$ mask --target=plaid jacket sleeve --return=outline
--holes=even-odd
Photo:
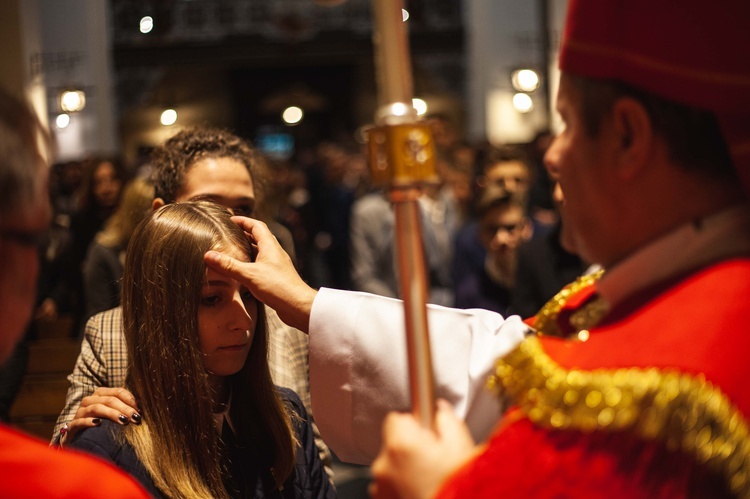
[[[120,307],[97,314],[89,319],[86,325],[80,353],[76,361],[73,371],[67,378],[70,384],[66,398],[65,406],[57,420],[52,437],[52,444],[59,443],[60,430],[65,423],[73,419],[83,398],[93,394],[98,387],[118,387],[124,385],[127,363],[127,355],[122,328],[121,308]]]
[[[266,307],[269,350],[269,365],[273,381],[276,385],[292,389],[300,398],[307,411],[311,424],[316,445],[322,462],[329,477],[333,479],[332,460],[331,453],[321,436],[318,428],[314,421],[310,399],[309,370],[309,343],[307,334],[285,324],[273,309]]]

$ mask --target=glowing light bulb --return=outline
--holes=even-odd
[[[418,116],[422,116],[426,114],[427,110],[428,107],[426,102],[422,99],[418,98],[413,98],[415,99],[412,99],[413,106],[416,111]]]
[[[513,87],[518,91],[523,92],[532,92],[538,88],[540,83],[539,75],[533,70],[529,69],[519,69],[521,70],[514,71],[511,77]]]
[[[169,108],[171,109],[165,109],[161,114],[160,121],[163,126],[170,126],[177,122],[177,114],[176,110]]]
[[[529,95],[524,93],[518,93],[514,95],[512,100],[514,108],[521,113],[526,113],[530,112],[533,108],[533,101]]]
[[[139,27],[141,33],[146,34],[152,31],[154,27],[154,19],[150,16],[145,16],[140,20]]]
[[[290,125],[294,125],[298,123],[303,119],[304,113],[302,109],[296,106],[290,106],[284,110],[282,114],[282,118],[284,122]]]
[[[67,113],[62,113],[57,116],[55,122],[58,129],[63,129],[67,127],[70,123],[70,117]]]
[[[60,98],[60,108],[64,113],[79,112],[85,107],[86,101],[85,93],[81,90],[66,90],[61,93]]]

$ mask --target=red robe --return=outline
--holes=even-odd
[[[151,497],[142,487],[127,475],[110,464],[90,456],[74,451],[49,448],[48,444],[0,424],[0,497],[17,499],[58,498],[84,499],[103,498],[142,499]]]
[[[631,297],[623,306],[609,312],[584,342],[545,336],[529,340],[498,363],[498,377],[518,406],[504,417],[482,453],[444,482],[439,497],[720,497],[729,491],[739,496],[750,496],[750,443],[747,431],[750,412],[750,369],[747,364],[750,351],[750,259],[743,258],[723,262]]]

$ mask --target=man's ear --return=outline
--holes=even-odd
[[[629,97],[624,97],[616,100],[612,107],[611,117],[618,155],[618,165],[620,174],[624,179],[632,177],[642,168],[648,165],[654,142],[654,134],[651,119],[644,106],[638,101]]]
[[[156,211],[157,210],[166,204],[164,200],[162,198],[158,197],[153,200],[152,205],[152,211]]]

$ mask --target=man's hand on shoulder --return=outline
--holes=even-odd
[[[126,425],[132,423],[140,425],[142,418],[135,399],[131,392],[124,388],[118,388],[98,387],[92,395],[83,398],[74,418],[65,425],[61,431],[59,445],[62,447],[73,439],[77,433],[87,428],[99,426],[102,419],[108,419],[120,425]]]

